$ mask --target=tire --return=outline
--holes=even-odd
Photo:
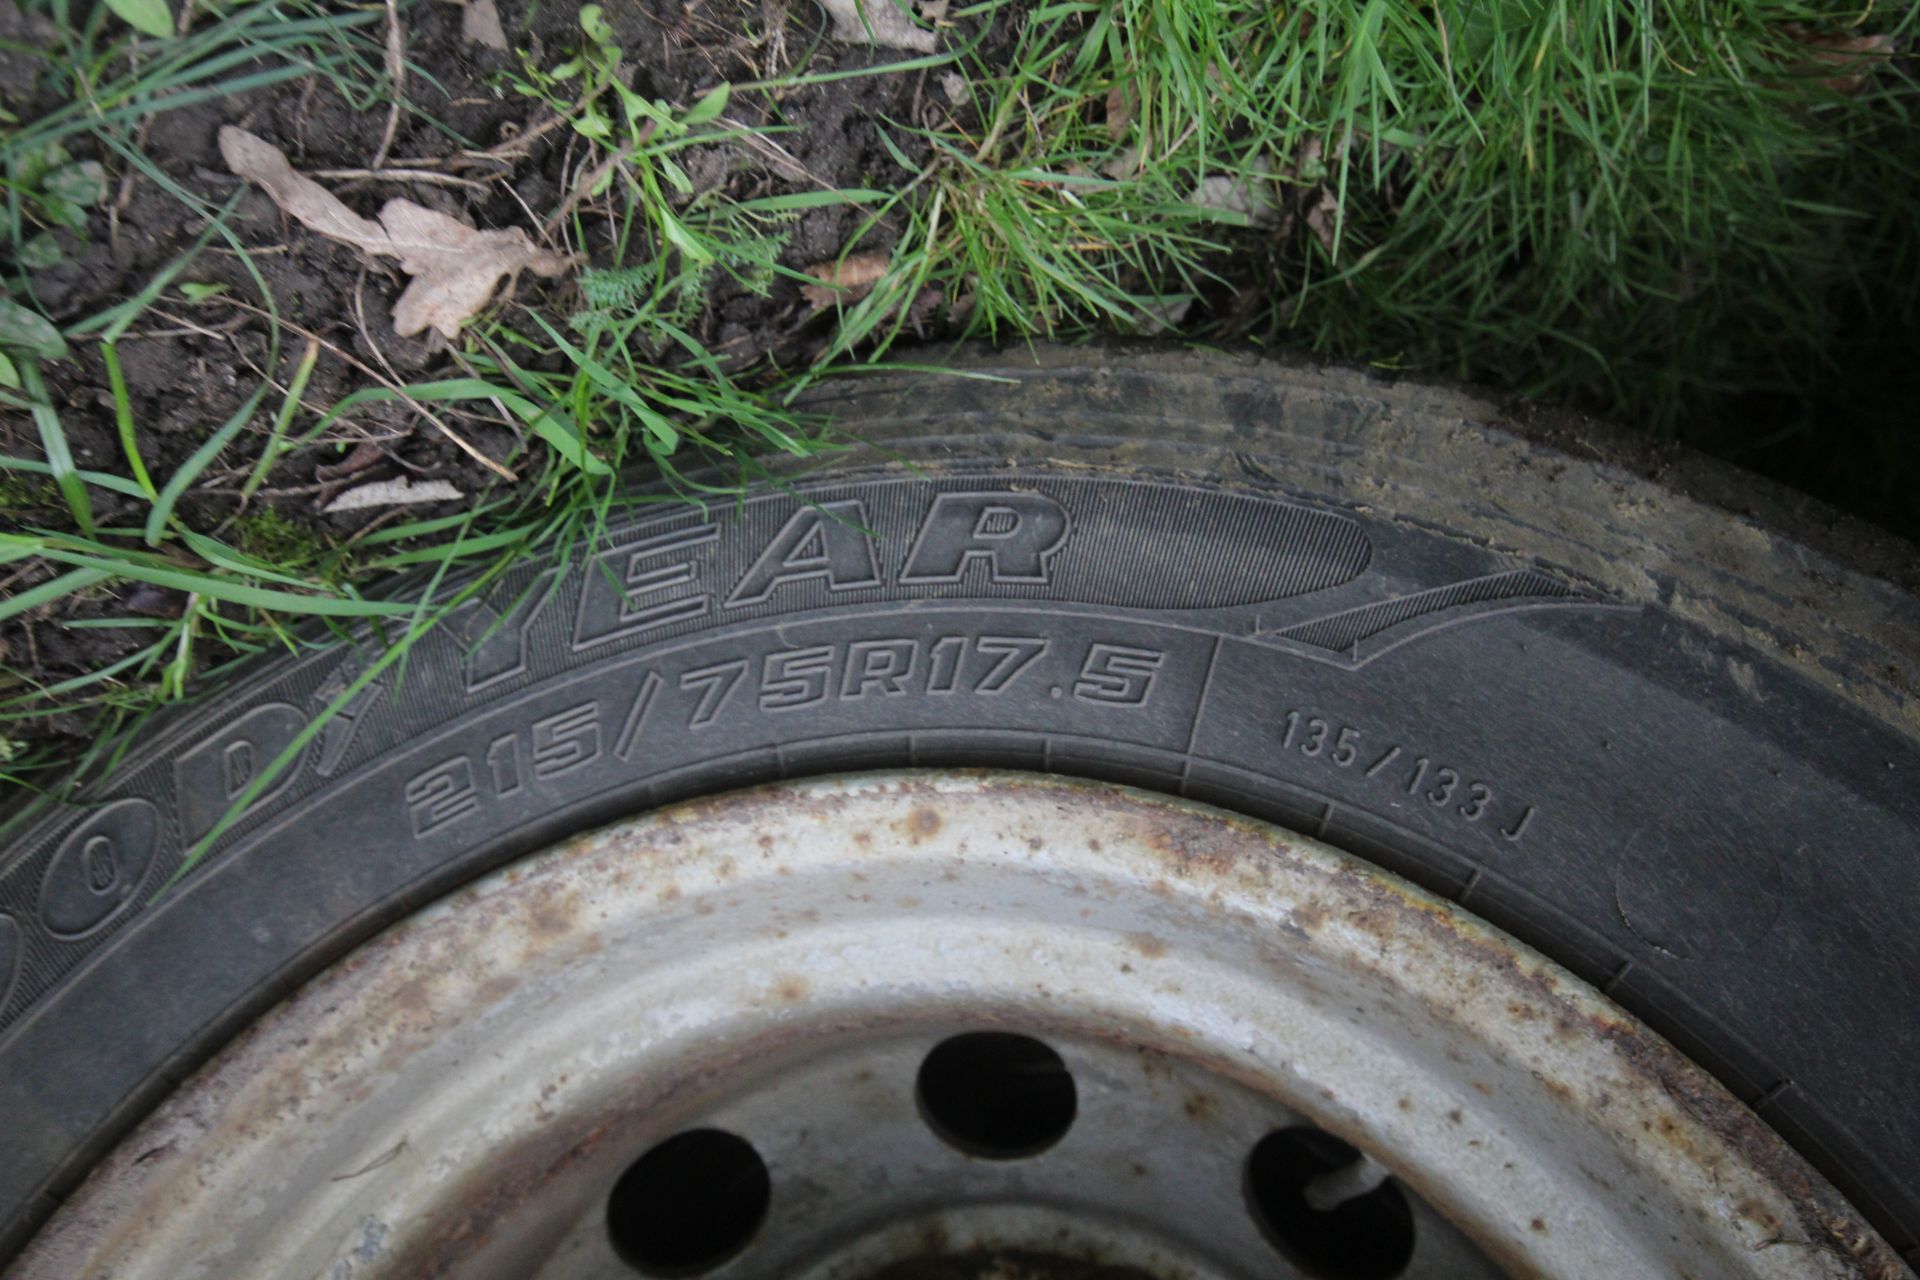
[[[155,727],[87,806],[15,821],[0,870],[0,1259],[10,1256],[114,1140],[199,1062],[329,960],[451,887],[568,833],[668,801],[782,777],[905,765],[977,764],[1085,775],[1193,797],[1319,836],[1459,902],[1590,980],[1713,1072],[1827,1175],[1911,1262],[1920,1225],[1920,954],[1920,713],[1915,552],[1722,469],[1571,420],[1536,421],[1465,393],[1348,371],[1178,353],[1111,350],[965,357],[967,377],[892,376],[836,386],[812,402],[866,444],[759,489],[736,513],[655,506],[563,561],[528,564],[347,704],[178,887],[155,893],[238,793],[374,656],[371,642],[259,666],[202,709]]]

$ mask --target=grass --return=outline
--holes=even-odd
[[[1187,331],[1219,341],[1250,336],[1348,358],[1449,374],[1595,410],[1720,449],[1752,441],[1754,408],[1764,402],[1774,431],[1817,432],[1845,391],[1862,324],[1910,337],[1915,329],[1910,281],[1920,276],[1909,215],[1920,192],[1915,85],[1904,62],[1868,54],[1855,61],[1819,42],[1873,32],[1900,46],[1915,16],[1841,5],[1655,0],[1619,5],[1553,0],[1458,0],[1419,6],[1352,0],[1299,8],[1245,0],[1122,0],[1036,7],[1008,69],[978,68],[970,83],[982,131],[931,138],[937,158],[909,196],[911,227],[893,248],[895,274],[967,301],[966,334],[1071,336],[1098,329],[1159,331],[1182,295],[1239,294],[1190,318]],[[888,336],[876,322],[899,303],[892,295],[852,310],[845,348]],[[1194,207],[1208,185],[1256,205],[1252,229],[1244,210]],[[1893,485],[1863,504],[1897,521]],[[1869,406],[1897,420],[1898,404]]]
[[[1338,0],[1298,8],[1260,0],[989,1],[948,11],[947,54],[903,59],[866,74],[927,70],[952,107],[943,126],[879,120],[890,163],[841,187],[735,198],[693,182],[686,158],[739,135],[732,109],[754,102],[779,115],[786,94],[842,75],[794,71],[676,104],[638,94],[617,71],[626,56],[598,8],[583,7],[575,47],[528,59],[502,86],[559,115],[576,159],[556,208],[529,211],[585,260],[567,311],[503,307],[470,328],[432,380],[375,379],[331,405],[309,391],[317,348],[290,330],[221,206],[173,182],[141,151],[141,121],[209,98],[317,76],[370,112],[394,101],[376,8],[332,13],[293,0],[201,5],[182,35],[134,41],[103,6],[78,19],[57,2],[46,9],[61,37],[43,58],[61,104],[35,120],[0,125],[9,301],[0,301],[0,409],[25,415],[39,454],[0,460],[0,495],[16,526],[0,540],[0,618],[53,614],[70,627],[126,626],[141,644],[101,669],[45,686],[18,670],[0,697],[0,778],[30,787],[99,773],[143,716],[242,655],[335,642],[355,622],[387,626],[397,653],[526,554],[592,537],[630,494],[614,477],[634,463],[657,468],[687,501],[718,499],[687,463],[723,462],[744,482],[766,449],[807,457],[832,446],[825,427],[792,409],[793,395],[815,378],[889,358],[915,332],[1012,340],[1119,332],[1283,346],[1462,377],[1565,402],[1763,461],[1813,449],[1846,403],[1861,445],[1818,483],[1851,487],[1856,509],[1920,527],[1920,476],[1905,444],[1920,166],[1909,63],[1873,52],[1847,59],[1837,44],[1877,36],[1904,50],[1912,13],[1780,0],[1437,0],[1421,5]],[[243,500],[267,484],[277,461],[376,401],[402,401],[420,415],[491,415],[520,433],[515,484],[493,487],[457,517],[407,521],[338,542]],[[146,457],[115,346],[158,300],[178,293],[194,253],[221,242],[248,268],[273,345],[256,386],[185,462],[161,474]],[[160,184],[202,218],[200,243],[127,300],[54,330],[33,288],[50,227],[82,225],[102,196],[82,164]],[[826,203],[864,211],[841,256],[881,254],[885,272],[831,306],[829,340],[800,366],[739,365],[693,336],[716,283],[752,296],[804,279],[787,246],[794,218]],[[41,368],[74,344],[98,348],[123,463],[110,473],[79,468]],[[247,457],[240,507],[209,528],[182,517],[180,503],[234,452]],[[40,720],[99,716],[83,759],[30,749]],[[185,602],[176,613],[115,613],[145,587]],[[424,585],[406,599],[378,599],[370,584],[424,570]],[[102,522],[96,508],[140,511],[132,525]]]
[[[5,244],[14,267],[4,280],[13,327],[0,327],[0,409],[23,411],[33,420],[42,456],[4,459],[4,475],[11,490],[44,475],[59,493],[70,528],[42,501],[7,501],[11,530],[0,534],[0,569],[11,593],[0,599],[0,620],[75,598],[95,600],[142,583],[183,588],[188,603],[178,618],[89,619],[77,627],[111,621],[152,633],[152,641],[101,669],[46,686],[16,672],[0,698],[0,734],[9,744],[0,778],[24,784],[54,768],[82,777],[112,755],[112,730],[183,694],[208,642],[228,655],[256,651],[265,637],[286,636],[289,619],[304,615],[351,616],[373,610],[348,590],[316,590],[297,564],[262,562],[171,519],[173,503],[245,424],[258,394],[162,490],[155,487],[141,460],[114,343],[188,259],[163,272],[142,293],[69,327],[65,338],[43,319],[33,268],[45,265],[51,225],[85,233],[106,193],[104,182],[88,193],[61,183],[62,175],[105,175],[100,157],[136,151],[140,124],[162,111],[306,77],[321,76],[360,100],[378,65],[378,49],[361,36],[369,15],[330,15],[315,7],[272,3],[208,8],[208,17],[176,40],[135,42],[103,6],[80,20],[58,2],[49,8],[54,44],[10,50],[39,57],[43,91],[61,104],[35,119],[0,127],[0,190]],[[39,365],[67,357],[70,337],[100,344],[131,478],[76,468],[60,412],[47,390]],[[103,731],[81,761],[29,749],[39,720],[85,714]],[[104,492],[148,501],[151,517],[138,529],[97,526],[90,495]],[[90,147],[99,154],[76,162],[73,147]]]
[[[1610,6],[1546,5],[1514,31],[1497,25],[1463,29],[1448,90],[1373,102],[1340,253],[1323,255],[1319,282],[1294,291],[1289,314],[1275,323],[1326,351],[1370,351],[1551,399],[1579,399],[1623,419],[1672,432],[1716,412],[1728,396],[1802,398],[1798,411],[1831,409],[1805,393],[1855,336],[1840,315],[1853,301],[1873,298],[1891,322],[1912,325],[1906,302],[1885,281],[1912,277],[1914,240],[1900,213],[1920,191],[1920,152],[1914,145],[1912,84],[1888,66],[1852,96],[1822,86],[1806,45],[1785,24],[1814,17],[1808,6],[1656,4],[1638,6],[1636,27],[1623,32]],[[1385,83],[1408,83],[1404,59],[1372,52]]]

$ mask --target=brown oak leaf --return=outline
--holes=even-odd
[[[388,201],[376,222],[357,215],[323,186],[295,170],[280,149],[243,129],[225,125],[218,136],[222,154],[231,172],[260,186],[284,212],[313,231],[373,255],[397,258],[402,269],[413,278],[392,309],[395,332],[410,337],[430,327],[450,340],[490,299],[501,280],[525,269],[547,277],[560,276],[571,264],[571,258],[537,247],[522,228],[482,229],[402,198]]]

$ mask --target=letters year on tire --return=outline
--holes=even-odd
[[[670,801],[778,778],[955,763],[1086,776],[1184,796],[1279,823],[1401,873],[1531,943],[1671,1038],[1798,1148],[1911,1262],[1920,1216],[1920,616],[1913,551],[1724,471],[1578,422],[1537,422],[1470,395],[1343,370],[1114,349],[964,358],[965,377],[893,376],[832,387],[811,404],[865,444],[754,492],[740,509],[644,505],[589,554],[523,567],[335,716],[184,883],[156,898],[180,857],[369,658],[344,648],[258,668],[213,703],[156,729],[90,803],[14,825],[0,867],[0,1258],[11,1252],[170,1085],[306,976],[435,895],[561,836]]]

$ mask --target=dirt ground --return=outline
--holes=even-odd
[[[564,127],[524,136],[553,117],[537,102],[495,87],[519,59],[461,41],[457,6],[421,4],[407,10],[407,55],[438,83],[410,77],[410,98],[421,114],[403,114],[388,166],[426,171],[444,181],[340,180],[327,184],[358,210],[399,195],[486,227],[538,227],[569,193],[583,157]],[[307,397],[323,406],[368,383],[354,360],[409,377],[447,366],[439,339],[395,335],[388,309],[405,278],[287,221],[264,193],[248,187],[228,225],[249,248],[274,293],[287,331],[281,353],[283,383],[309,334],[323,345]],[[856,183],[897,168],[868,122],[878,118],[929,123],[952,105],[929,96],[929,71],[842,80],[788,91],[774,114],[751,94],[735,97],[729,114],[746,125],[778,125],[779,159],[746,146],[702,148],[685,164],[696,183],[742,199]],[[121,357],[149,466],[158,475],[183,459],[244,397],[263,370],[270,323],[238,305],[222,320],[216,305],[170,325],[162,307],[121,340]],[[320,175],[364,168],[377,152],[388,113],[381,107],[356,111],[327,82],[317,79],[155,115],[144,133],[144,149],[182,187],[219,203],[246,185],[224,167],[215,140],[221,125],[239,125],[281,147],[298,169]],[[638,0],[608,13],[640,93],[686,103],[723,82],[763,77],[771,57],[741,34],[762,22],[761,6],[741,0]],[[111,235],[75,242],[71,259],[36,275],[36,290],[57,320],[75,317],[129,295],[194,241],[204,223],[152,182],[134,179],[117,191]],[[704,345],[741,367],[768,355],[793,360],[820,343],[823,321],[784,278],[762,299],[721,275],[694,323]],[[83,352],[49,372],[81,465],[111,467],[117,456],[105,370]],[[392,467],[481,486],[486,471],[396,408],[357,415]],[[784,7],[785,55],[815,71],[843,71],[899,59],[900,54],[831,43],[823,13],[810,3]],[[782,259],[798,268],[837,255],[864,211],[835,205],[803,212],[791,227]],[[310,515],[327,479],[313,472],[340,458],[331,443],[281,462],[264,499],[294,517]],[[509,34],[545,62],[580,41],[571,6],[546,6],[530,30],[518,30],[507,6]],[[230,250],[215,242],[184,278],[231,287],[222,299],[246,305],[252,282]],[[194,492],[189,517],[216,518],[231,509],[218,485]],[[566,282],[541,295],[529,279],[518,296],[555,314],[569,311]],[[250,460],[244,440],[225,461],[242,475]],[[474,443],[498,458],[509,442],[481,438]],[[366,516],[342,517],[341,533]]]
[[[357,109],[321,76],[152,116],[139,139],[146,154],[181,187],[217,205],[241,193],[228,223],[272,289],[282,328],[273,381],[287,387],[308,340],[321,346],[303,402],[324,407],[384,375],[395,383],[460,375],[441,338],[395,334],[389,306],[407,282],[396,267],[304,230],[224,166],[216,140],[222,125],[238,125],[273,143],[362,214],[398,195],[485,227],[541,229],[588,168],[585,146],[540,103],[501,85],[521,60],[463,40],[458,6],[426,2],[406,8],[407,102],[386,165],[427,174],[418,182],[343,176],[367,168],[378,152],[389,114],[383,103]],[[726,114],[745,127],[769,126],[771,143],[696,147],[680,160],[700,191],[716,188],[734,200],[905,180],[872,124],[970,123],[929,69],[734,96]],[[172,295],[148,311],[118,345],[141,449],[151,473],[164,479],[268,374],[271,325],[239,256],[216,239],[179,278],[226,289],[191,308]],[[832,41],[827,16],[811,2],[639,0],[607,9],[633,87],[647,97],[688,104],[716,86],[804,73],[845,72],[901,60],[901,52]],[[447,480],[464,495],[481,494],[496,477],[401,404],[369,404],[317,443],[282,457],[244,508],[248,529],[270,556],[273,537],[343,540],[400,516],[414,520],[463,509],[464,501],[325,514],[321,508],[346,488],[388,478]],[[36,296],[60,324],[126,298],[196,241],[205,221],[150,180],[134,176],[114,188],[108,234],[62,235],[68,259],[35,275]],[[803,363],[826,342],[834,319],[803,300],[797,282],[777,277],[762,296],[717,271],[690,325],[695,338],[732,368]],[[80,467],[123,472],[108,374],[93,344],[75,344],[72,358],[47,367],[47,382]],[[147,641],[141,632],[22,624],[0,627],[6,662],[45,683],[97,669]],[[243,511],[239,492],[268,438],[256,423],[182,499],[178,512],[189,527],[210,532]],[[803,210],[786,227],[782,263],[796,269],[836,257],[870,212],[840,204]],[[581,42],[575,5],[521,6],[501,5],[509,40],[543,66],[557,61]],[[580,303],[577,283],[522,278],[514,298],[561,326]],[[24,525],[67,523],[57,492],[15,484],[5,516]],[[101,526],[139,525],[145,503],[100,491],[92,497]],[[504,426],[464,420],[460,430],[481,453],[503,459],[516,444]],[[0,450],[33,458],[40,448],[26,415],[0,415]],[[178,593],[136,586],[119,607],[160,617],[178,613]],[[587,217],[586,261],[603,263],[613,228]],[[1011,17],[1003,10],[994,29],[960,26],[988,50],[1011,40]],[[33,100],[7,104],[28,121],[60,104]],[[894,127],[895,144],[918,162],[926,145]],[[882,222],[860,244],[884,250],[892,234]],[[78,734],[83,723],[59,717],[45,728]]]

